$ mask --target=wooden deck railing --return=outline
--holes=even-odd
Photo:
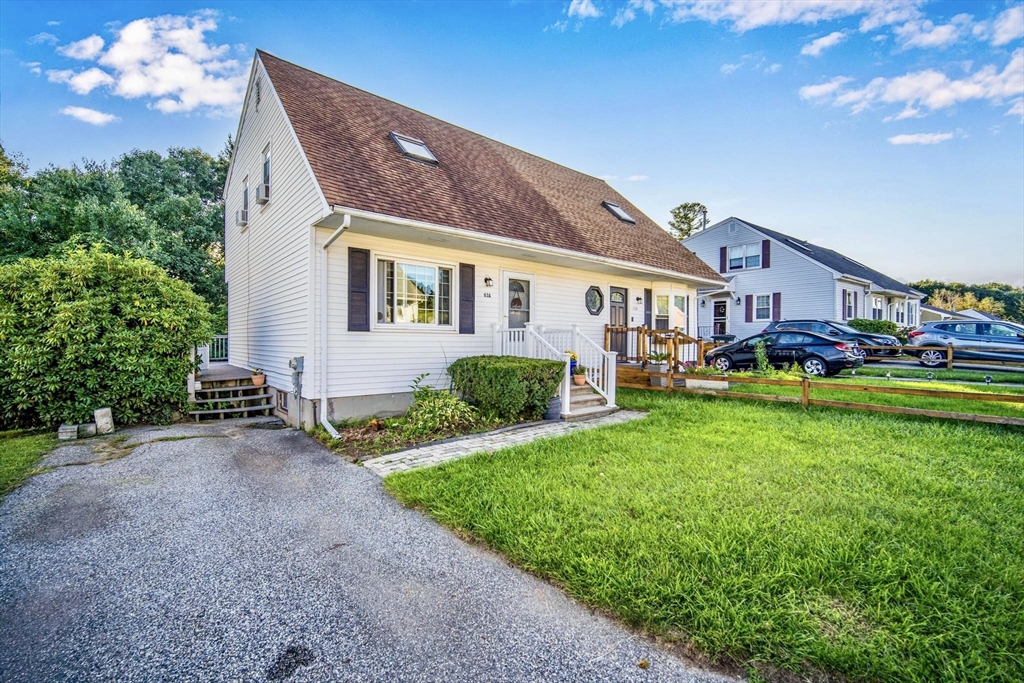
[[[615,349],[620,351],[619,361],[639,363],[645,365],[650,362],[650,357],[652,353],[666,354],[674,369],[681,369],[685,363],[691,363],[703,368],[705,354],[711,349],[721,345],[688,336],[678,328],[655,330],[645,326],[631,327],[605,325],[604,346],[606,352]]]

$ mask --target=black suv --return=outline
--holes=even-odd
[[[840,322],[822,319],[801,319],[772,322],[763,332],[772,332],[780,330],[796,330],[812,332],[845,341],[856,342],[858,346],[857,352],[862,358],[866,356],[898,356],[901,352],[899,348],[902,342],[894,336],[876,333],[868,333],[860,331]],[[889,349],[860,349],[860,345],[872,346],[897,347]]]
[[[859,353],[855,343],[849,344],[828,336],[798,331],[778,331],[759,334],[725,346],[714,348],[705,355],[705,363],[722,371],[752,368],[756,366],[755,348],[758,343],[764,342],[769,362],[776,367],[788,367],[796,363],[809,375],[826,376],[838,374],[842,369],[855,368],[863,366],[863,354]]]

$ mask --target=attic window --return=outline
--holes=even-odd
[[[438,161],[423,141],[394,132],[390,134],[392,139],[405,156],[433,165],[437,165]]]
[[[623,208],[616,204],[606,201],[601,204],[612,213],[617,218],[623,222],[633,224],[637,221],[627,213]]]

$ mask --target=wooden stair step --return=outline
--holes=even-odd
[[[262,391],[267,388],[264,386],[259,387],[252,385],[244,385],[242,386],[221,387],[215,388],[203,388],[194,390],[196,394],[219,393],[234,391]]]
[[[244,402],[266,399],[272,398],[269,392],[260,392],[262,393],[242,396],[222,398],[215,398],[191,401],[191,404],[194,405],[216,403]]]
[[[275,408],[271,403],[261,404],[248,406],[219,409],[195,410],[189,411],[189,415],[193,416],[225,414],[240,412],[252,412],[266,410]]]

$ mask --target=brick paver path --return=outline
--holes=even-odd
[[[527,443],[540,438],[556,437],[577,431],[618,424],[645,417],[647,413],[636,411],[619,411],[613,414],[593,419],[573,422],[554,422],[497,433],[484,434],[450,442],[423,446],[367,460],[362,465],[382,478],[393,472],[432,466],[482,451],[490,452],[507,447]]]

